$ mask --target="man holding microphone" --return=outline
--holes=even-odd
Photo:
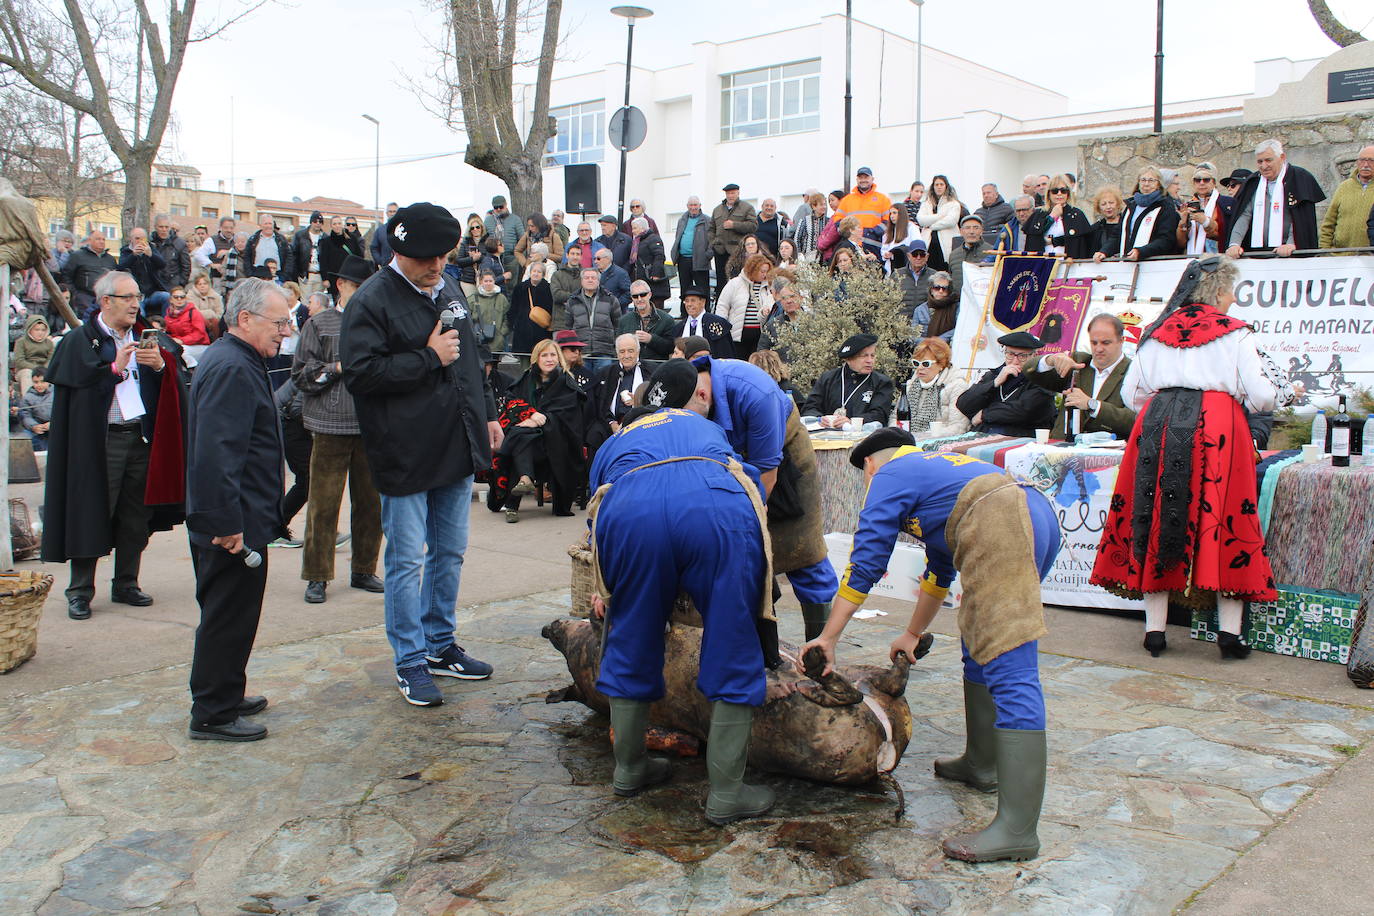
[[[267,574],[266,545],[286,532],[281,506],[284,484],[282,431],[264,361],[278,354],[283,338],[290,336],[292,324],[287,298],[281,288],[266,280],[251,278],[239,281],[226,305],[223,318],[228,332],[206,350],[199,363],[192,388],[187,478],[187,519],[201,620],[196,632],[190,684],[193,699],[189,736],[198,740],[253,741],[267,737],[266,727],[247,720],[268,705],[264,696],[245,697],[246,667],[258,627]]]

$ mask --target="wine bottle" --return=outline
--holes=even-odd
[[[1327,444],[1327,419],[1323,410],[1318,409],[1314,417],[1312,428],[1312,435],[1311,442],[1317,446],[1320,453],[1327,454],[1326,442]]]
[[[905,431],[911,431],[911,418],[910,407],[906,387],[903,385],[896,407],[896,427]]]
[[[1338,401],[1338,411],[1331,421],[1331,461],[1333,467],[1350,467],[1350,433],[1351,419],[1347,412],[1346,395],[1340,394]]]

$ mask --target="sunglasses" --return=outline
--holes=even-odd
[[[1069,194],[1069,188],[1058,187],[1060,188],[1053,188],[1049,189],[1049,194]]]
[[[1203,183],[1214,182],[1215,178],[1211,177],[1207,177],[1195,177],[1191,180],[1195,183]]]
[[[930,289],[938,291],[949,291],[951,287],[947,285],[931,285]]]
[[[355,222],[349,222],[345,224],[347,228],[357,228],[358,224]]]
[[[912,359],[912,365],[918,368],[931,368],[937,365],[936,360],[926,359]]]
[[[642,292],[640,293],[632,293],[630,298],[634,299],[649,298],[651,294],[647,292]]]

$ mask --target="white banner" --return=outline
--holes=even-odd
[[[1306,409],[1334,407],[1338,393],[1374,387],[1374,255],[1303,258],[1240,259],[1240,280],[1235,288],[1237,302],[1228,313],[1254,326],[1259,344],[1292,379],[1302,381],[1309,393]],[[1134,264],[1119,262],[1080,262],[1060,268],[1060,278],[1106,277],[1094,283],[1089,316],[1107,312],[1124,318],[1132,341],[1160,313],[1188,262],[1187,258]],[[993,274],[992,266],[966,265],[956,328],[952,344],[954,366],[987,369],[1002,364],[1001,351],[987,330],[977,348],[974,341]],[[1086,321],[1077,347],[1086,350]]]

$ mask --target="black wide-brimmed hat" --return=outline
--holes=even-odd
[[[346,257],[337,271],[332,272],[330,276],[335,279],[347,280],[360,285],[374,273],[373,263],[350,253]]]
[[[447,209],[429,202],[417,202],[399,210],[386,224],[387,238],[392,250],[406,257],[419,258],[431,258],[446,254],[455,248],[462,236],[463,226]]]

